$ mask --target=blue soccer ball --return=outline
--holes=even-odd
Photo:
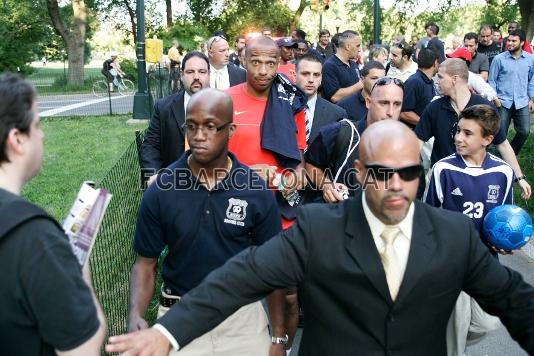
[[[485,217],[483,223],[483,230],[486,237],[491,244],[499,249],[510,250],[518,249],[525,245],[530,239],[534,230],[532,220],[528,213],[523,209],[515,205],[502,205],[492,209]]]

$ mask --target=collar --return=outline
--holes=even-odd
[[[516,59],[516,58],[512,56],[511,52],[507,50],[507,51],[503,52],[507,54],[504,55],[508,58],[511,58]],[[526,51],[522,50],[520,55],[519,58],[526,58],[525,52]]]
[[[422,78],[425,83],[429,84],[433,84],[433,82],[432,78],[428,78],[428,76],[420,69],[418,69],[416,73]]]
[[[344,62],[339,58],[337,54],[336,54],[332,56],[337,63],[337,65],[343,66],[344,67],[351,68],[351,61],[349,58],[348,64]]]
[[[456,113],[456,112],[452,106],[450,96],[443,96],[443,100],[442,107],[443,108],[449,111]],[[472,93],[470,93],[470,98],[466,105],[464,109],[471,106],[478,104],[480,103],[476,102],[475,103],[477,95]]]
[[[235,184],[243,184],[242,182],[236,181],[236,177],[242,176],[244,177],[248,176],[242,174],[243,172],[236,173],[236,170],[242,170],[243,168],[239,162],[234,154],[228,151],[227,154],[231,161],[232,161],[232,165],[228,173],[224,179],[218,182],[216,186],[212,188],[212,191],[220,189],[227,189],[230,187],[234,187]],[[187,150],[182,156],[177,163],[177,168],[182,168],[186,172],[186,176],[177,176],[172,179],[180,180],[183,178],[189,179],[193,184],[197,184],[197,179],[192,173],[190,168],[188,164],[188,159],[191,154],[191,150]]]
[[[375,216],[372,212],[367,204],[365,197],[365,191],[363,191],[362,196],[362,202],[364,213],[373,237],[375,239],[379,238],[383,231],[386,225]],[[402,221],[395,225],[399,227],[404,236],[411,240],[412,236],[413,225],[414,207],[413,201],[410,206],[406,216]]]
[[[220,69],[216,69],[210,62],[210,73],[221,72],[225,72],[227,68],[227,65],[224,66]]]
[[[307,106],[311,113],[314,113],[317,101],[317,94],[315,94],[315,95],[307,100]]]

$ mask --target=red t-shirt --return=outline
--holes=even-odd
[[[261,136],[260,127],[268,99],[261,99],[253,96],[246,92],[245,83],[226,89],[233,101],[233,106],[234,110],[233,121],[237,126],[236,131],[229,141],[229,151],[235,154],[239,161],[249,166],[257,164],[267,164],[273,166],[277,166],[277,172],[281,172],[284,167],[279,167],[275,157],[271,151],[261,148]],[[303,151],[306,147],[305,122],[305,111],[303,110],[294,116],[295,123],[297,128],[296,136],[298,148]],[[291,222],[283,219],[282,224],[284,229],[290,226]]]
[[[296,79],[295,64],[291,63],[288,63],[284,65],[279,65],[277,72],[284,74],[285,74],[292,83],[296,83]]]

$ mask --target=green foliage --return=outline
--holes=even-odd
[[[181,47],[186,51],[190,51],[198,49],[201,42],[210,36],[209,29],[201,24],[190,22],[184,19],[180,19],[174,22],[172,28],[163,28],[155,32],[159,39],[162,39],[164,43],[164,49],[170,48],[172,44],[172,39],[176,38],[179,42]]]
[[[126,75],[126,77],[136,83],[138,78],[137,71],[137,64],[135,60],[128,59],[124,59],[120,62],[120,66],[122,70]]]
[[[27,73],[31,72],[31,68],[27,65],[34,57],[38,51],[38,47],[34,44],[39,41],[47,34],[47,24],[41,8],[39,4],[32,2],[9,0],[4,0],[0,5],[0,72],[5,71],[10,71],[15,72],[18,70],[23,73]]]
[[[505,26],[507,25],[509,21],[516,20],[520,19],[519,7],[515,4],[511,4],[511,0],[493,0],[488,2],[488,4],[485,9],[481,14],[479,23],[494,25],[501,30],[506,30]]]

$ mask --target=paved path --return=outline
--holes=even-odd
[[[60,94],[54,95],[38,96],[37,103],[39,113],[41,117],[62,116],[76,116],[99,115],[110,115],[110,102],[109,98],[98,98],[92,94]],[[111,110],[113,114],[126,114],[133,112],[133,96],[121,96],[114,92],[111,96]]]
[[[500,329],[488,334],[488,336],[479,343],[467,349],[466,356],[525,356],[527,355],[509,335],[505,328],[501,327]],[[521,251],[511,256],[500,256],[501,263],[519,272],[527,282],[534,285],[534,259],[530,257],[531,255],[529,250],[529,255]],[[298,356],[298,344],[300,341],[302,329],[298,329],[295,342],[291,352],[290,356]]]

